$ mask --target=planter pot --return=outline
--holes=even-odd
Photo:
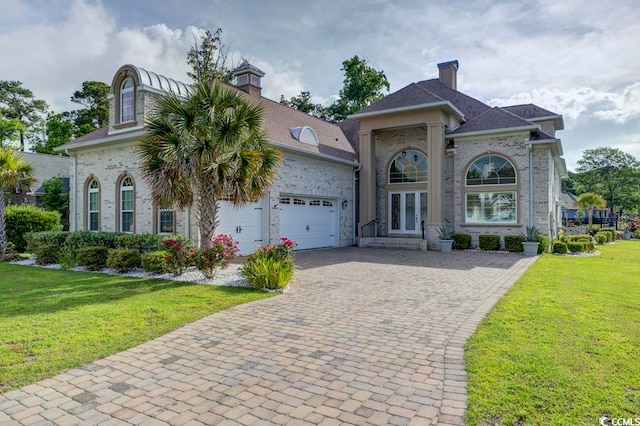
[[[623,237],[625,240],[629,240],[631,237],[631,232],[628,230],[624,230]]]
[[[440,246],[440,251],[443,252],[451,252],[454,241],[455,240],[439,240]]]
[[[525,256],[536,256],[538,253],[539,242],[522,242],[523,247]]]

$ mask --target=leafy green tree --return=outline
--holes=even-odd
[[[74,126],[74,137],[78,137],[103,127],[108,124],[109,102],[107,97],[110,91],[110,85],[97,81],[83,81],[81,90],[75,91],[71,98],[72,102],[82,105],[84,108],[73,111],[72,114]]]
[[[10,120],[14,119],[19,121],[22,125],[19,131],[20,149],[24,152],[25,142],[25,136],[34,124],[41,118],[40,115],[46,113],[48,109],[48,105],[44,100],[36,99],[32,91],[22,86],[23,83],[19,81],[10,81],[0,80],[0,113],[6,118]]]
[[[567,177],[561,179],[561,191],[564,193],[576,195],[576,190],[574,186],[575,184],[574,180],[575,178],[575,173],[570,171],[569,171]]]
[[[390,90],[390,85],[384,72],[379,71],[368,65],[366,59],[361,59],[357,55],[352,58],[344,61],[341,69],[344,73],[343,87],[338,94],[340,98],[327,108],[328,116],[334,121],[342,121],[349,115],[381,99],[384,95],[383,89]]]
[[[577,172],[574,177],[575,187],[581,192],[590,192],[598,194],[605,199],[612,213],[616,209],[622,208],[626,210],[637,207],[640,190],[640,163],[635,157],[616,148],[608,147],[600,147],[585,150],[582,157],[578,162]]]
[[[0,148],[0,257],[6,256],[7,246],[6,220],[5,218],[6,202],[4,192],[17,187],[27,189],[34,179],[32,175],[33,169],[30,163],[24,161],[20,154],[16,153],[12,147]]]
[[[196,204],[200,246],[205,249],[210,247],[212,237],[218,224],[218,201],[226,197],[234,204],[241,205],[261,197],[273,183],[281,160],[281,154],[267,143],[262,127],[263,111],[261,106],[250,103],[236,90],[216,80],[212,85],[203,81],[195,83],[184,99],[172,94],[162,95],[147,121],[147,134],[143,139],[139,148],[142,174],[150,186],[154,201],[161,206],[170,202],[179,209]]]
[[[231,83],[234,77],[233,72],[234,67],[227,65],[229,54],[229,47],[223,44],[221,37],[223,29],[219,28],[213,33],[207,29],[199,39],[194,37],[194,44],[187,53],[187,63],[192,69],[186,74],[195,82],[211,82],[215,78],[227,83]]]
[[[606,202],[600,195],[593,193],[582,193],[578,198],[575,203],[578,207],[587,211],[588,215],[588,223],[590,229],[593,223],[593,209],[602,209],[606,206]]]
[[[68,206],[69,200],[69,194],[63,193],[63,180],[59,177],[55,177],[43,182],[44,193],[41,198],[46,210],[61,212],[59,213],[63,216]]]
[[[68,142],[74,137],[74,123],[73,123],[70,112],[63,112],[65,113],[56,114],[50,113],[47,118],[45,125],[45,137],[37,139],[33,147],[33,152],[56,155],[60,154],[53,149]]]
[[[15,119],[6,119],[0,113],[0,147],[4,147],[7,146],[16,148],[15,141],[19,140],[19,136],[21,131],[23,132],[27,130],[25,127],[19,120]]]
[[[293,97],[288,100],[284,98],[284,95],[281,95],[280,104],[284,105],[302,112],[321,118],[325,118],[327,113],[326,108],[319,104],[313,103],[311,99],[311,95],[309,91],[302,91],[299,95]]]

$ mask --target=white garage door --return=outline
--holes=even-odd
[[[313,198],[291,197],[281,197],[279,205],[280,211],[280,236],[289,238],[299,243],[297,249],[305,249],[338,246],[338,232],[337,205],[335,200],[326,200]]]
[[[220,223],[216,230],[216,234],[230,234],[238,244],[241,254],[245,255],[251,253],[259,246],[263,244],[263,205],[261,201],[248,204],[242,207],[235,207],[229,202],[223,201],[219,203],[218,219]]]

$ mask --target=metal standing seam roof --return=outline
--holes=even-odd
[[[177,95],[183,96],[187,94],[189,90],[189,85],[179,81],[164,76],[137,66],[129,64],[128,66],[132,67],[137,72],[141,84],[150,87],[163,91],[173,93]]]

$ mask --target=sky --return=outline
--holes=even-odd
[[[262,95],[275,100],[309,90],[315,102],[327,104],[336,98],[343,83],[342,62],[356,55],[366,59],[372,67],[385,73],[394,92],[413,82],[437,77],[437,63],[458,59],[458,90],[496,107],[531,102],[564,116],[565,130],[558,132],[569,169],[574,169],[584,150],[601,146],[616,147],[640,159],[640,10],[636,0],[603,1],[599,0],[463,0],[436,1],[420,0],[57,0],[0,0],[0,80],[19,80],[39,98],[47,101],[55,113],[78,108],[68,99],[87,79],[110,83],[118,67],[130,63],[188,83],[185,56],[195,37],[206,29],[221,29],[234,61],[245,58],[265,72]]]

